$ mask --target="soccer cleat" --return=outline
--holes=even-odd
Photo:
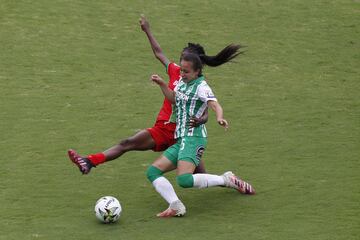
[[[242,180],[236,176],[230,171],[226,172],[221,176],[224,178],[225,184],[226,187],[233,188],[237,190],[241,193],[245,194],[254,195],[255,193],[255,189],[248,183]]]
[[[165,218],[170,217],[180,217],[185,215],[186,211],[186,209],[183,203],[179,200],[176,201],[170,204],[169,208],[162,212],[156,215],[159,217]]]
[[[82,172],[84,174],[88,174],[93,166],[94,167],[96,166],[92,164],[89,159],[81,157],[75,150],[70,149],[69,151],[68,149],[68,154],[69,158],[73,163],[77,165],[81,173]]]

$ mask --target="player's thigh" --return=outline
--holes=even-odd
[[[149,150],[155,147],[155,142],[150,133],[145,129],[138,132],[134,135],[128,138],[121,142],[125,147],[134,149],[139,150]]]
[[[164,151],[168,148],[175,143],[174,136],[174,131],[171,129],[174,127],[166,125],[160,122],[161,123],[157,123],[152,127],[147,129],[151,135],[155,145],[153,149],[155,152]]]
[[[194,163],[186,160],[180,160],[178,161],[177,170],[177,175],[187,174],[188,173],[193,174],[194,171],[196,166],[195,165]]]
[[[166,156],[162,155],[156,159],[153,163],[152,165],[157,168],[164,172],[168,172],[173,170],[176,169],[176,165],[174,165],[172,161],[169,160]]]

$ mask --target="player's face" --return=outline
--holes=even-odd
[[[188,82],[198,78],[199,72],[199,70],[194,71],[192,62],[188,61],[182,60],[180,64],[181,65],[181,69],[180,74],[183,79],[184,80]]]

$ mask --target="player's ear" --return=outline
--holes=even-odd
[[[195,71],[196,75],[196,76],[200,76],[201,70],[199,69]]]

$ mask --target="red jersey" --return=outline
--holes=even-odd
[[[172,90],[174,90],[175,87],[178,83],[179,78],[180,80],[180,66],[172,62],[168,64],[167,69],[167,73],[169,77],[168,87]],[[163,102],[163,104],[157,117],[156,122],[161,121],[169,121],[170,117],[172,113],[172,105],[170,101],[165,98]]]

